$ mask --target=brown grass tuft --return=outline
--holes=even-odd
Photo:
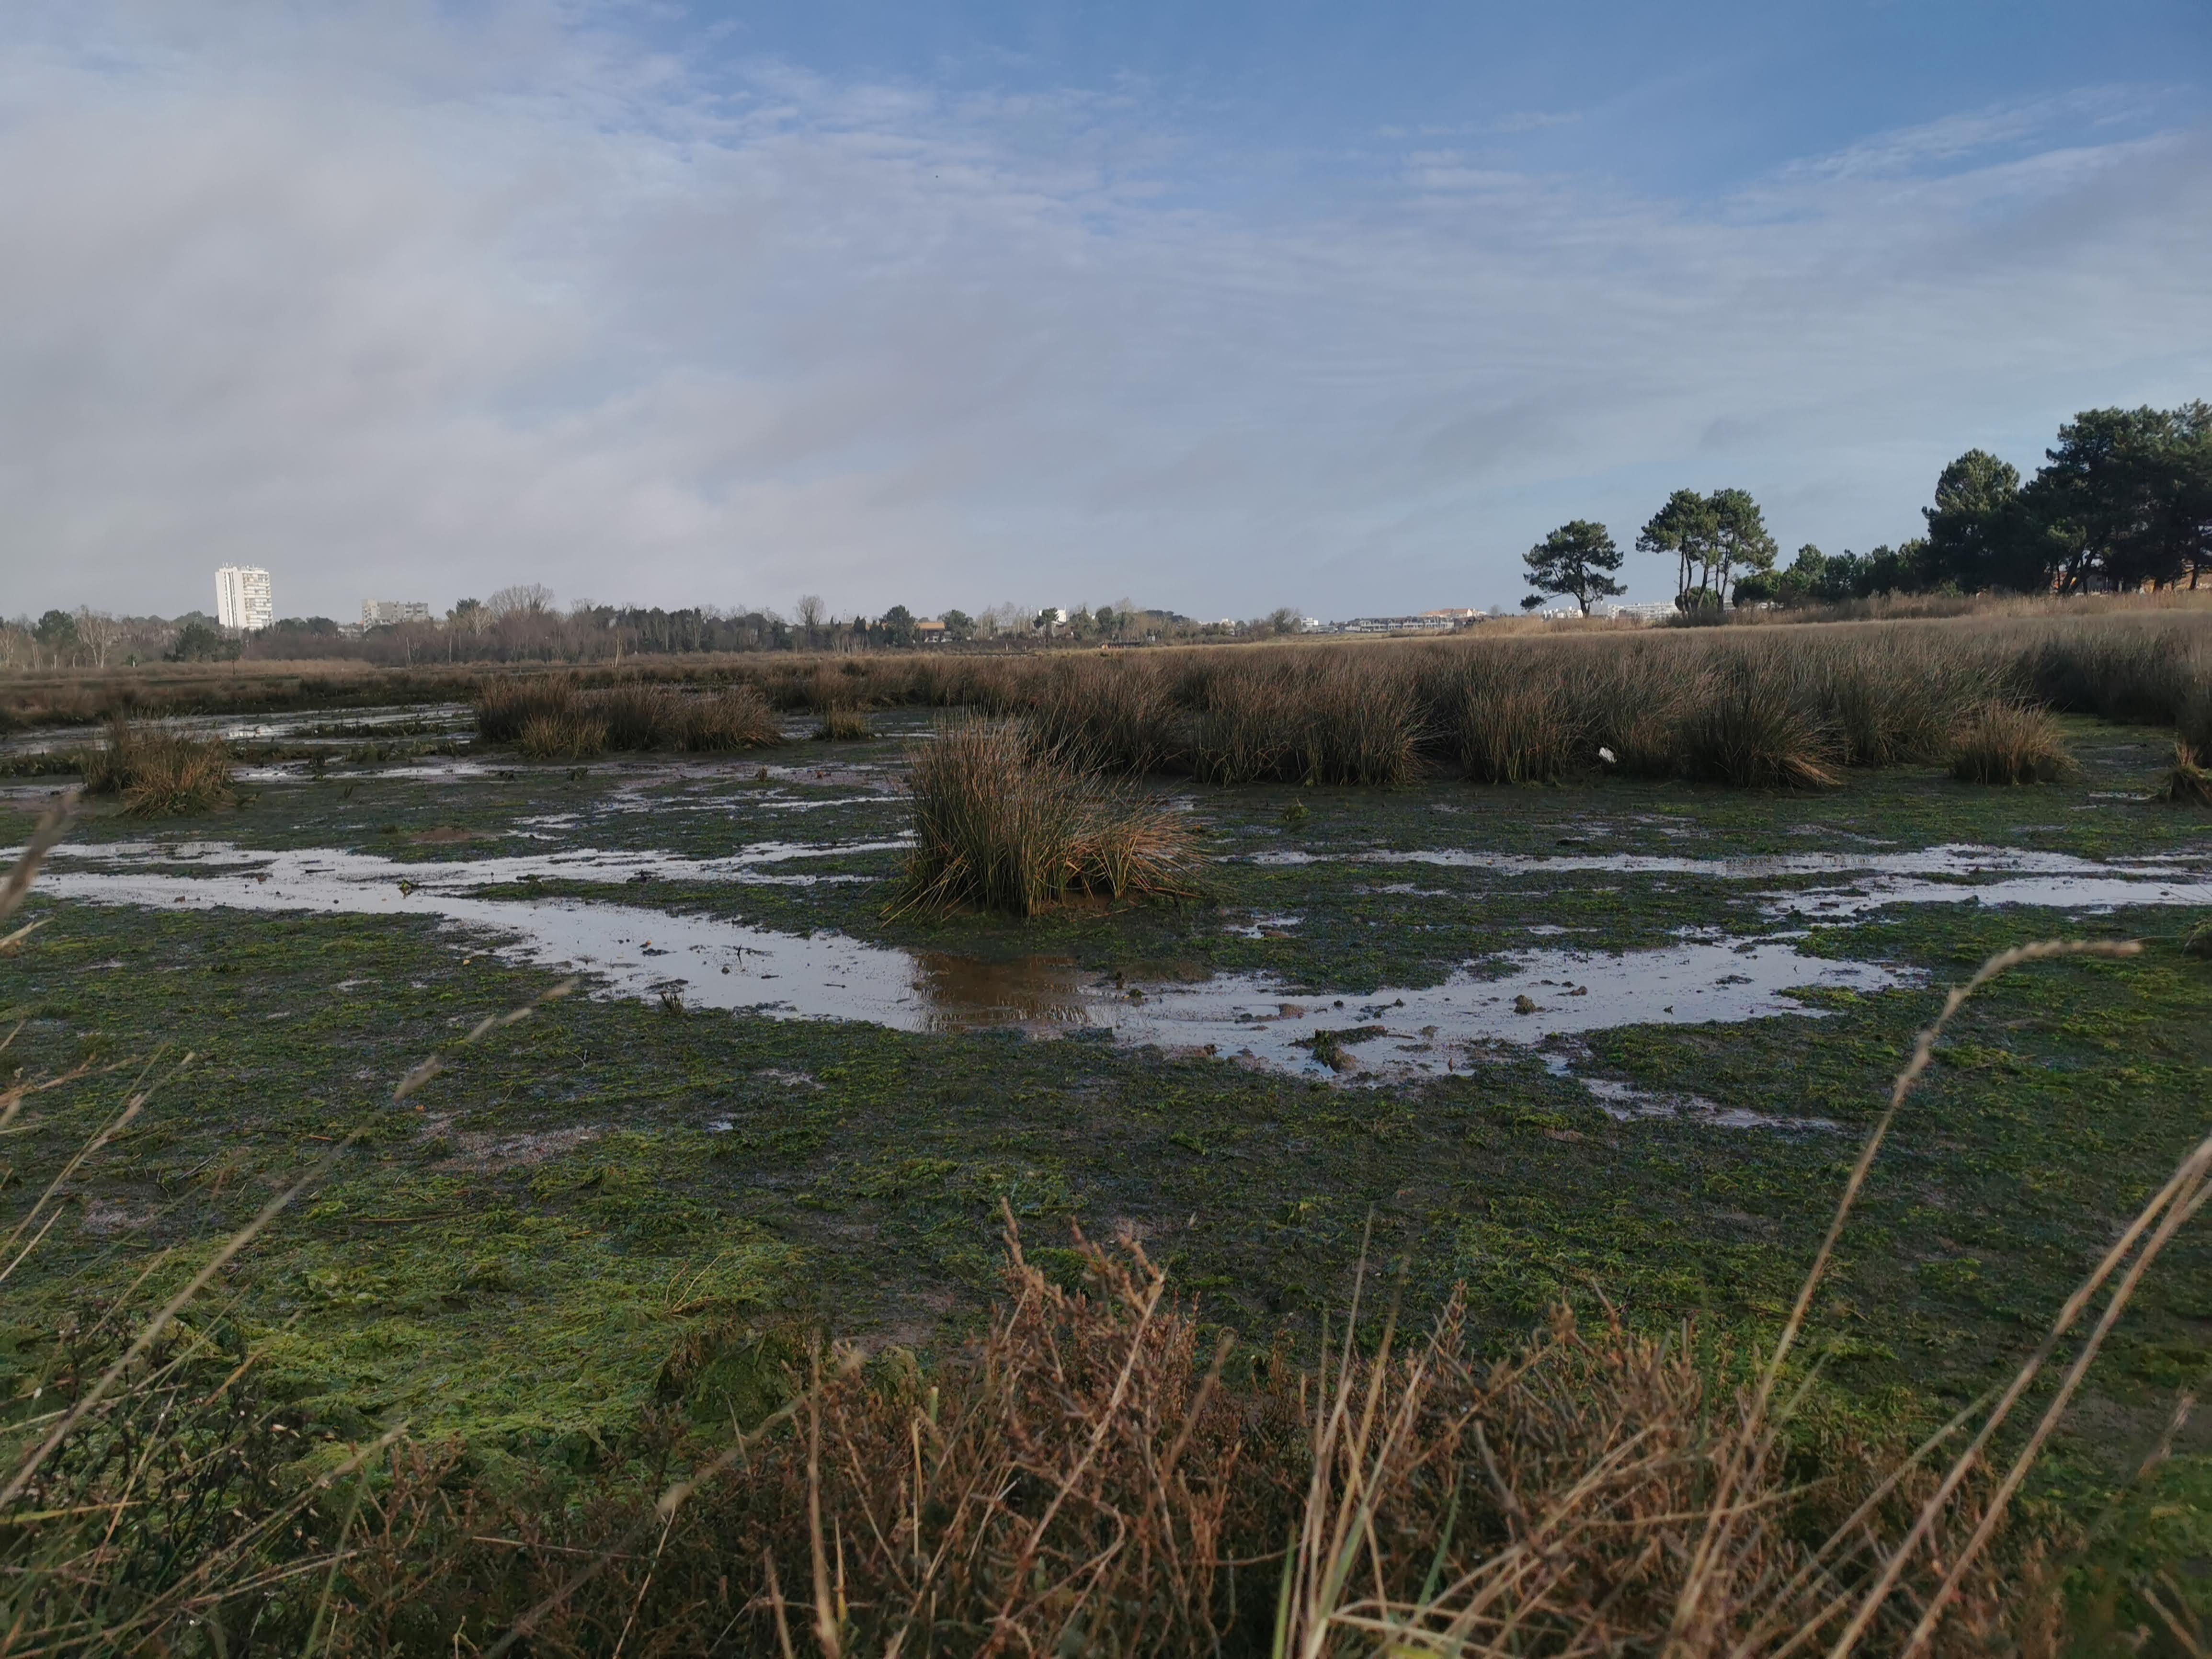
[[[1950,765],[1953,775],[1963,781],[2008,786],[2052,781],[2072,775],[2075,769],[2057,721],[2048,710],[1999,699],[1981,702],[1966,713],[1953,738]]]
[[[570,713],[578,692],[574,676],[562,673],[498,678],[483,682],[476,693],[473,703],[480,738],[493,743],[517,741],[532,720],[564,717]]]
[[[763,696],[751,685],[738,685],[727,690],[677,698],[673,710],[672,737],[677,745],[690,752],[723,752],[780,745],[782,733]]]
[[[112,722],[104,743],[82,753],[77,761],[88,794],[119,793],[126,814],[144,817],[189,815],[209,811],[235,800],[228,750],[220,738],[196,738],[165,730],[137,726],[118,714]]]
[[[1503,677],[1468,688],[1462,704],[1459,733],[1461,757],[1470,777],[1486,783],[1514,784],[1552,782],[1562,777],[1574,763],[1581,726],[1559,684],[1544,680]]]
[[[2212,805],[2212,772],[2200,763],[2197,750],[2185,741],[2176,744],[2173,766],[2167,772],[2156,793],[2157,799],[2176,804]]]
[[[1798,790],[1831,787],[1840,781],[1833,768],[1836,745],[1812,712],[1796,696],[1781,666],[1771,659],[1765,662],[1738,661],[1720,673],[1711,693],[1682,725],[1684,769],[1692,776],[1741,787]]]
[[[967,906],[1027,915],[1078,894],[1107,897],[1195,898],[1199,863],[1188,830],[1153,801],[1082,773],[1062,757],[1040,750],[1029,733],[1012,723],[973,723],[944,726],[915,753],[911,780],[916,846],[888,915],[897,915]]]
[[[547,761],[575,761],[604,753],[609,745],[607,724],[577,704],[558,712],[532,714],[522,723],[515,740],[518,750],[527,758]]]
[[[820,719],[812,736],[819,741],[862,741],[874,735],[866,710],[858,707],[829,706],[820,709]]]

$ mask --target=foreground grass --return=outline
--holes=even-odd
[[[1861,1128],[1934,994],[1832,1000],[1826,1019],[1598,1033],[1583,1070],[1733,1105],[1832,1119],[1838,1133],[1748,1134],[1672,1121],[1615,1123],[1524,1051],[1486,1054],[1471,1073],[1392,1089],[1351,1089],[1086,1042],[904,1035],[574,1000],[457,1063],[416,1112],[386,1106],[390,1080],[458,1032],[544,988],[430,926],[302,916],[152,915],[33,902],[48,925],[0,966],[0,997],[24,1079],[130,1061],[110,1079],[37,1097],[8,1148],[18,1170],[55,1167],[164,1043],[204,1051],[76,1188],[70,1211],[15,1282],[9,1364],[35,1376],[81,1287],[175,1283],[200,1242],[247,1216],[314,1149],[369,1124],[314,1200],[226,1276],[219,1316],[303,1432],[357,1442],[402,1415],[422,1435],[464,1434],[473,1468],[516,1480],[596,1479],[643,1455],[633,1431],[653,1412],[705,1397],[683,1358],[744,1334],[826,1330],[945,1355],[977,1331],[999,1282],[1000,1204],[1016,1211],[1041,1269],[1073,1283],[1067,1228],[1139,1236],[1206,1326],[1310,1357],[1326,1311],[1348,1302],[1365,1223],[1410,1320],[1425,1321],[1462,1280],[1477,1350],[1504,1352],[1561,1296],[1595,1318],[1601,1291],[1645,1332],[1695,1316],[1713,1340],[1748,1349],[1781,1318]],[[1997,1377],[2124,1215],[2202,1129],[2212,964],[2180,949],[2197,918],[2148,910],[2091,919],[2089,931],[2150,941],[2134,964],[2057,964],[1975,1005],[1883,1162],[1814,1334],[1844,1420],[1878,1440],[1942,1417]],[[2170,753],[2159,736],[2073,726],[2086,775],[2074,783],[1988,792],[1925,771],[1878,773],[1814,799],[1615,781],[1595,790],[1237,791],[1203,798],[1217,849],[1476,847],[1540,854],[1569,841],[1702,854],[1964,839],[2099,855],[2202,848],[2203,815],[2139,799]],[[1228,914],[881,924],[880,885],[622,894],[623,898],[984,952],[1060,951],[1103,966],[1178,958],[1346,985],[1410,982],[1545,922],[1597,945],[1655,943],[1681,925],[1757,926],[1742,887],[1676,877],[1563,883],[1358,862],[1218,866]],[[860,837],[898,807],[847,781],[756,781],[630,769],[489,779],[459,793],[392,781],[301,785],[191,827],[258,844],[352,845],[422,858],[476,855],[553,814],[574,843],[728,850],[733,823]],[[2212,1359],[2203,1247],[2185,1237],[2131,1315],[2044,1490],[2076,1510],[2118,1488]],[[1821,932],[1811,947],[1956,976],[2033,927],[2021,913],[1928,905]],[[2206,1555],[2203,1440],[2194,1428],[2114,1524],[2113,1565]],[[1225,921],[1298,915],[1283,939],[1235,935]],[[890,853],[823,866],[887,878]],[[459,845],[420,836],[442,825],[490,838]],[[101,818],[88,836],[144,833]]]

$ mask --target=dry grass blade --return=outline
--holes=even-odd
[[[1719,1613],[1711,1603],[1722,1563],[1735,1541],[1734,1506],[1739,1488],[1757,1477],[1770,1443],[1769,1410],[1775,1386],[1800,1334],[1876,1157],[1901,1107],[1931,1065],[1936,1044],[1953,1018],[1978,991],[2002,975],[2032,963],[2079,957],[2116,958],[2136,956],[2142,947],[2131,942],[2051,940],[2017,947],[1990,957],[1966,983],[1950,991],[1936,1018],[1919,1034],[1907,1064],[1895,1078],[1888,1103],[1864,1142],[1771,1354],[1761,1372],[1722,1467],[1713,1504],[1713,1520],[1699,1540],[1671,1622],[1673,1641],[1711,1645]],[[1899,1547],[1885,1571],[1881,1596],[1870,1595],[1863,1620],[1869,1620],[1908,1564],[1908,1549]],[[1967,1465],[1963,1458],[1955,1469],[1962,1480]],[[1958,1482],[1951,1480],[1944,1494],[1946,1501]],[[1834,1653],[1840,1659],[1849,1646],[1840,1644]],[[1936,1510],[1923,1510],[1931,1526]]]
[[[532,1017],[537,1011],[574,993],[580,981],[573,976],[553,986],[528,1002],[498,1016],[487,1016],[453,1046],[456,1048],[469,1047],[492,1031],[507,1028]],[[392,1099],[395,1104],[408,1098],[447,1068],[443,1052],[432,1054],[402,1078],[395,1086]]]
[[[5,921],[21,908],[46,857],[64,836],[77,807],[77,792],[70,791],[40,817],[27,843],[0,890],[0,921]]]

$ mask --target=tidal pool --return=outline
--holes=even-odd
[[[688,1006],[750,1010],[781,1018],[859,1019],[900,1030],[940,1032],[1015,1027],[1040,1034],[1092,1033],[1115,1042],[1208,1052],[1289,1070],[1318,1066],[1370,1077],[1445,1071],[1470,1043],[1537,1044],[1547,1037],[1632,1024],[1728,1022],[1809,1011],[1789,994],[1813,989],[1876,991],[1912,981],[1901,969],[1807,956],[1789,939],[1686,938],[1666,948],[1617,953],[1539,947],[1498,953],[1468,963],[1439,984],[1350,995],[1250,975],[1105,980],[1061,959],[1030,957],[1000,963],[872,945],[830,932],[805,935],[608,902],[528,893],[532,878],[805,881],[820,878],[787,867],[809,859],[903,847],[902,840],[822,844],[763,842],[722,859],[688,860],[659,854],[566,852],[468,860],[414,862],[337,851],[251,851],[218,842],[120,843],[58,852],[40,886],[51,897],[100,904],[435,917],[486,937],[485,948],[509,961],[586,972],[611,994],[680,999]],[[516,896],[486,896],[485,889],[511,885]]]

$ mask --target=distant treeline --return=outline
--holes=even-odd
[[[562,611],[544,586],[532,583],[500,589],[485,600],[463,599],[445,617],[356,628],[322,617],[286,618],[248,635],[222,629],[202,612],[175,618],[116,617],[85,608],[0,623],[0,669],[106,668],[156,662],[351,660],[390,666],[451,663],[599,663],[629,657],[779,651],[842,653],[908,649],[939,642],[1013,650],[1046,644],[1204,642],[1296,632],[1298,614],[1285,608],[1256,621],[1203,623],[1172,611],[1121,605],[1032,611],[1010,603],[972,615],[955,609],[927,621],[895,605],[880,616],[838,618],[817,597],[802,596],[789,619],[769,609],[664,608],[578,604]]]
[[[2128,592],[2198,584],[2212,569],[2212,405],[2199,400],[2171,410],[2108,409],[2083,411],[2061,428],[2042,467],[2024,484],[2015,467],[1977,447],[1943,468],[1922,536],[1863,554],[1803,546],[1785,568],[1757,502],[1743,489],[1676,490],[1640,532],[1636,548],[1677,562],[1677,609],[1688,613],[1735,605],[1826,605],[1886,594]],[[1602,524],[1577,520],[1561,526],[1523,556],[1534,592],[1522,603],[1534,610],[1551,597],[1573,598],[1585,613],[1595,602],[1620,595],[1623,554]]]

